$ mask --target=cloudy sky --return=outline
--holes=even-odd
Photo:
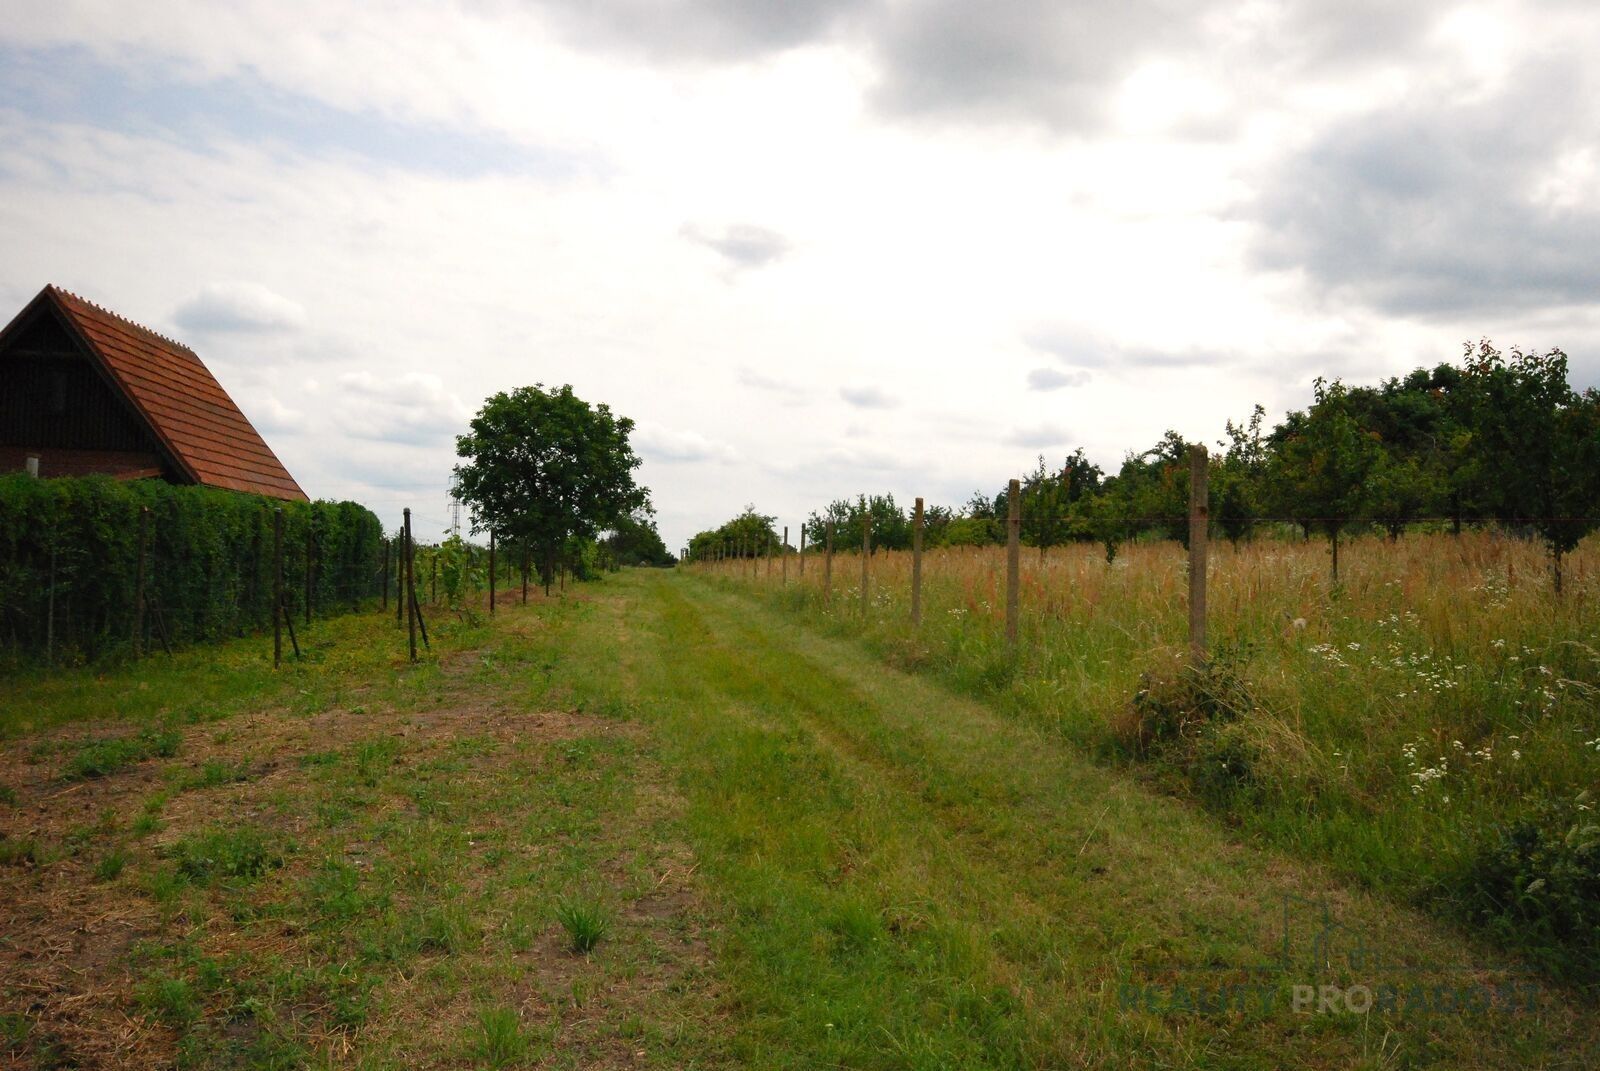
[[[1274,415],[1304,404],[1317,373],[1365,382],[1456,356],[1464,339],[1567,349],[1580,386],[1600,379],[1600,15],[1591,3],[1280,2],[972,0],[615,0],[148,3],[12,0],[0,31],[0,319],[52,281],[188,342],[203,356],[312,496],[360,499],[391,521],[410,504],[427,534],[444,526],[454,437],[486,394],[528,383],[563,384],[630,417],[669,548],[751,502],[792,525],[825,499],[871,490],[953,503],[1079,445],[1108,468],[1170,427],[1208,441],[1258,401]]]

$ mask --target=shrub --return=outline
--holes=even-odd
[[[1542,801],[1528,817],[1499,829],[1481,846],[1461,880],[1470,916],[1494,929],[1506,943],[1529,952],[1555,973],[1590,982],[1600,980],[1600,820],[1587,790],[1568,800]]]
[[[175,643],[222,639],[270,623],[273,510],[283,508],[286,592],[296,608],[303,599],[308,528],[311,536],[315,604],[324,612],[378,593],[383,555],[382,525],[371,511],[353,502],[284,502],[236,492],[148,480],[124,482],[104,477],[38,479],[17,474],[0,476],[0,640],[15,656],[43,652],[52,588],[54,592],[54,640],[58,653],[96,657],[126,645],[133,634],[140,509],[148,509],[145,602],[158,611]],[[154,613],[146,615],[146,628],[155,628]]]

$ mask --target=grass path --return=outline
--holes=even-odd
[[[1600,1014],[1581,998],[1527,978],[1460,935],[1272,852],[1238,843],[1209,816],[1148,792],[1019,721],[878,662],[858,644],[808,632],[786,616],[688,576],[634,570],[565,599],[506,609],[490,627],[438,623],[433,661],[411,668],[395,657],[392,624],[374,615],[324,625],[325,656],[277,675],[259,670],[260,645],[190,653],[101,676],[74,673],[17,682],[0,716],[0,1066],[399,1067],[1127,1068],[1588,1068],[1600,1061]],[[1299,1014],[1292,1005],[1295,985],[1336,986],[1372,1011]],[[577,911],[610,921],[592,953],[574,953],[561,918]],[[197,687],[209,665],[230,667],[232,684]]]
[[[1347,889],[1306,867],[1235,843],[1210,818],[1131,784],[1023,725],[921,679],[887,669],[855,645],[798,630],[791,619],[689,578],[637,576],[593,612],[620,622],[622,675],[591,661],[576,672],[601,694],[612,690],[662,733],[668,765],[677,770],[705,873],[733,910],[721,967],[739,998],[738,1053],[767,1066],[850,1066],[1495,1067],[1593,1066],[1595,1014],[1546,987],[1535,997],[1489,953],[1411,912]],[[1396,1007],[1369,1015],[1293,1013],[1294,984],[1366,986]],[[1515,1003],[1475,1013],[1450,1004],[1479,998],[1493,985]],[[1334,944],[1314,948],[1327,909]],[[1292,910],[1287,964],[1283,952],[1285,903]]]

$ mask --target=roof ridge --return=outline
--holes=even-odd
[[[47,286],[58,293],[90,307],[110,318],[160,341],[194,355],[195,351],[186,344],[118,313],[94,301],[53,283]]]

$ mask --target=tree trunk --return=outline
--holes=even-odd
[[[1563,589],[1563,554],[1558,550],[1553,552],[1553,580],[1554,592],[1558,597],[1562,595]]]

